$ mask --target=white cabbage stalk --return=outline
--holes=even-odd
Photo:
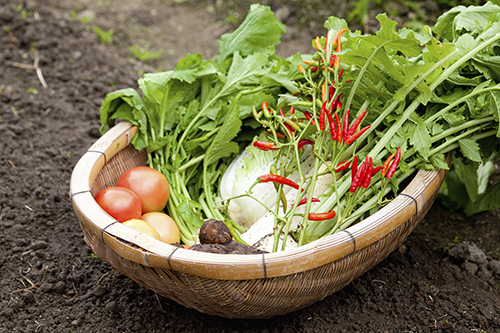
[[[262,183],[256,185],[252,190],[252,195],[271,209],[272,213],[257,201],[247,196],[231,200],[227,210],[228,216],[235,222],[248,229],[241,236],[244,241],[260,249],[271,252],[273,245],[273,237],[275,218],[272,212],[276,212],[277,193],[273,183]],[[262,151],[250,145],[230,165],[221,179],[220,192],[223,201],[246,193],[259,176],[269,173],[270,167],[275,161],[277,155],[276,151]],[[301,157],[301,167],[305,177],[312,176],[314,161],[311,147],[306,145]],[[328,184],[334,183],[331,174],[318,177],[313,195],[319,198],[328,188]],[[289,210],[295,201],[298,191],[288,186],[282,186],[287,200]],[[286,248],[293,248],[297,246],[294,240],[288,236]],[[298,183],[300,179],[298,172],[293,172],[288,178]],[[302,217],[297,216],[292,219],[291,230],[295,227]],[[304,212],[305,205],[296,208],[296,213],[300,214]],[[279,214],[282,214],[283,208],[280,200]],[[312,203],[312,208],[322,203]],[[325,167],[320,167],[320,173],[324,171]],[[278,247],[281,248],[282,239]]]
[[[249,244],[265,251],[271,252],[273,248],[274,217],[274,214],[268,211],[249,228],[246,232],[241,235],[242,239]],[[324,192],[328,190],[328,185],[333,183],[333,176],[329,173],[318,177],[314,191],[313,196],[319,198]],[[288,206],[289,210],[295,201],[298,192],[294,190],[288,192],[286,195]],[[286,248],[288,249],[298,247],[293,237],[287,236]],[[292,220],[290,230],[293,230],[302,217],[296,215]],[[305,205],[297,207],[295,213],[300,214],[304,213],[305,209]],[[321,204],[312,202],[311,205],[312,208]],[[281,248],[283,236],[279,242],[278,249]],[[282,203],[280,203],[279,213],[282,213]],[[313,170],[311,169],[306,176],[307,177],[311,175]],[[320,173],[324,171],[324,165],[320,169]],[[276,211],[274,207],[271,207],[272,211]]]
[[[221,179],[220,188],[221,199],[225,201],[234,197],[246,194],[248,189],[254,184],[258,177],[264,174],[269,174],[271,165],[273,164],[277,155],[276,151],[262,151],[250,145],[232,162]],[[246,228],[248,228],[267,213],[267,208],[248,196],[230,200],[227,210],[227,214],[233,221]],[[277,193],[273,183],[262,183],[256,185],[252,190],[252,195],[265,205],[270,208],[274,206],[277,200]],[[305,146],[301,158],[301,165],[302,171],[305,175],[311,170],[314,164],[314,160],[310,146]],[[286,178],[288,178],[296,182],[300,182],[300,177],[297,171]],[[295,189],[287,186],[283,186],[283,190],[285,195]]]

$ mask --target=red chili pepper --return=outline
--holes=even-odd
[[[393,154],[391,154],[383,164],[382,166],[381,175],[383,178],[386,174],[387,170],[388,169],[391,162],[394,157],[395,157],[396,153],[395,151]]]
[[[306,201],[308,200],[307,198],[303,198],[302,201],[301,199],[297,206],[300,206],[308,202]],[[311,200],[311,202],[319,202],[321,201],[317,198],[314,198],[314,196]]]
[[[337,32],[334,37],[334,38],[336,41],[336,47],[335,52],[337,53],[341,52],[342,48],[341,43],[341,37],[344,32],[348,31],[348,29],[345,29],[345,28],[338,31]],[[337,55],[334,60],[334,64],[331,66],[338,67],[340,66],[340,59]]]
[[[322,45],[321,44],[319,36],[318,38],[317,36],[314,42],[314,45],[317,50],[319,51],[323,49]]]
[[[354,177],[357,172],[358,167],[358,163],[357,156],[354,156],[352,167],[352,178],[351,183],[354,179]]]
[[[315,125],[315,120],[313,118],[312,114],[310,112],[306,111],[302,112],[304,113],[304,115],[308,121],[310,121],[312,125]]]
[[[311,140],[305,139],[303,139],[298,142],[298,149],[302,149],[305,145],[314,145],[314,142]]]
[[[294,130],[289,124],[285,123],[284,125],[290,137],[294,136],[293,135]],[[287,119],[281,107],[279,110],[280,115],[284,118],[285,122],[286,122]]]
[[[366,109],[361,115],[356,118],[349,129],[348,133],[348,137],[351,137],[355,132],[357,128],[367,113]]]
[[[342,95],[343,94],[340,94],[335,97],[335,98],[332,102],[330,106],[330,110],[333,111],[334,111],[336,106],[340,103],[340,99]]]
[[[276,182],[276,183],[280,184],[287,185],[296,189],[299,189],[299,185],[293,181],[289,179],[279,175],[271,174],[267,174],[259,176],[256,183]]]
[[[388,178],[392,178],[397,168],[400,161],[401,155],[401,147],[399,146],[396,153],[394,160],[388,170],[386,177]]]
[[[325,44],[324,46],[324,50],[325,54],[327,52],[327,48],[328,44],[329,36],[330,31],[327,31]]]
[[[334,54],[332,54],[330,60],[330,66],[331,66],[335,67],[336,61],[337,63],[337,59],[338,57]]]
[[[325,101],[322,106],[321,108],[319,120],[319,127],[321,131],[324,131],[325,129],[325,117],[327,110],[326,112],[326,107],[327,101]]]
[[[341,109],[342,107],[342,103],[340,101],[340,99],[339,99],[336,104],[336,109]]]
[[[295,111],[295,109],[292,105],[290,108],[290,113],[289,111],[290,115],[294,115]]]
[[[267,100],[266,102],[265,100],[262,104],[262,110],[266,118],[271,118],[271,114]]]
[[[356,190],[362,183],[366,174],[365,169],[366,171],[366,164],[364,161],[359,167],[356,172],[351,182],[350,192],[353,193],[356,191]]]
[[[313,64],[318,65],[318,63],[316,61],[312,60],[302,60],[303,63],[309,65]]]
[[[339,47],[338,44],[340,44],[341,39],[341,35],[345,32],[349,30],[345,28],[343,29],[338,30],[332,39],[332,47],[336,47],[335,46],[338,48]],[[338,50],[337,52],[339,52]]]
[[[279,110],[280,116],[285,117],[285,115],[281,107]]]
[[[345,28],[343,29],[338,30],[334,37],[336,40],[337,44],[336,48],[336,52],[340,52],[341,50],[341,37],[344,32],[348,31],[349,30]]]
[[[310,68],[313,73],[317,71],[318,69],[319,68],[315,66],[311,66]]]
[[[382,168],[382,166],[378,166],[378,167],[373,168],[372,173],[372,177],[376,175]]]
[[[338,75],[339,81],[342,75],[343,75],[344,69],[345,68],[341,68],[341,69]]]
[[[340,67],[340,63],[341,61],[340,57],[336,56],[334,60],[334,65],[332,66],[336,67]]]
[[[333,210],[328,211],[330,212],[322,213],[309,213],[308,218],[309,220],[314,221],[319,221],[331,219],[335,217],[336,216],[336,212]]]
[[[367,126],[365,127],[359,131],[355,133],[344,142],[346,143],[344,144],[349,145],[357,139],[372,126]]]
[[[254,146],[259,149],[265,151],[272,150],[276,150],[276,145],[275,143],[262,141],[256,140],[255,142],[254,140],[253,146]]]
[[[346,169],[349,167],[351,161],[349,160],[346,161],[338,163],[335,169],[336,174],[337,173]]]
[[[345,114],[344,116],[343,125],[343,138],[344,142],[349,138],[348,134],[349,128],[349,117],[350,109],[348,109]]]
[[[335,118],[337,126],[338,135],[337,136],[337,140],[338,142],[342,142],[342,131],[343,133],[342,125],[341,123],[338,115],[336,111],[335,113]]]
[[[371,156],[368,156],[367,159],[367,164],[365,177],[362,184],[363,188],[367,189],[371,181],[373,168],[373,161]]]
[[[297,67],[298,69],[301,74],[304,73],[305,70],[303,66],[299,65],[297,65]]]
[[[329,99],[330,101],[333,97],[335,92],[335,89],[333,85],[330,85],[329,90]],[[332,103],[333,105],[333,102]]]
[[[332,114],[328,111],[325,111],[327,116],[330,129],[331,135],[333,141],[337,141],[338,132],[337,131]]]

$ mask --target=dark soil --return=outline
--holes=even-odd
[[[140,286],[96,257],[85,243],[68,195],[70,174],[77,160],[99,136],[99,106],[107,92],[126,87],[137,87],[136,81],[143,72],[172,68],[183,54],[198,52],[209,58],[216,54],[219,35],[233,29],[235,23],[245,15],[248,4],[219,1],[213,2],[150,0],[61,0],[27,1],[0,0],[0,210],[0,332],[500,332],[500,211],[493,211],[470,217],[449,211],[436,203],[421,225],[411,234],[406,243],[377,266],[337,293],[301,311],[265,320],[232,320],[208,316],[183,307]],[[346,16],[351,7],[345,2],[283,1],[270,4],[289,29],[278,51],[283,57],[298,52],[310,52],[310,39],[321,33],[322,23],[327,15]],[[139,62],[128,49],[133,43],[150,51],[164,51],[158,59]],[[92,29],[95,24],[105,30],[114,29],[113,44],[103,44]],[[422,12],[428,14],[431,22],[440,9],[431,2],[420,2]],[[399,21],[411,20],[411,13],[400,13]],[[82,18],[94,14],[93,20],[83,24]],[[42,86],[42,75],[47,87]]]

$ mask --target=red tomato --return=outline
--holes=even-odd
[[[139,198],[135,193],[128,189],[123,187],[109,187],[100,191],[94,198],[99,205],[110,215],[117,220],[121,222],[132,219],[138,219],[142,215],[141,202]]]
[[[138,196],[142,203],[142,214],[150,212],[159,212],[163,210],[168,200],[170,193],[170,186],[165,176],[157,170],[144,166],[139,166],[128,170],[121,175],[118,180],[116,185],[122,187],[128,188]]]

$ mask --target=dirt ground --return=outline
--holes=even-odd
[[[2,332],[500,332],[500,210],[467,217],[459,212],[449,212],[437,202],[423,221],[400,248],[377,266],[337,293],[301,311],[265,320],[232,320],[209,316],[179,305],[140,286],[96,257],[85,243],[68,195],[71,172],[78,159],[99,136],[99,106],[107,92],[127,87],[137,87],[136,81],[143,72],[172,68],[178,59],[188,53],[201,53],[206,59],[216,55],[219,35],[234,29],[234,24],[246,14],[249,2],[206,1],[128,0],[0,0],[0,327]],[[311,39],[322,32],[322,23],[328,15],[346,16],[351,7],[344,1],[280,1],[271,3],[273,10],[289,29],[278,52],[281,56],[310,51]],[[163,51],[158,59],[138,61],[128,48],[133,45],[151,52]],[[421,9],[431,22],[441,9],[431,1],[423,1]],[[98,25],[103,31],[114,30],[112,43],[107,44],[92,29]],[[411,20],[412,13],[399,11],[399,21]]]

